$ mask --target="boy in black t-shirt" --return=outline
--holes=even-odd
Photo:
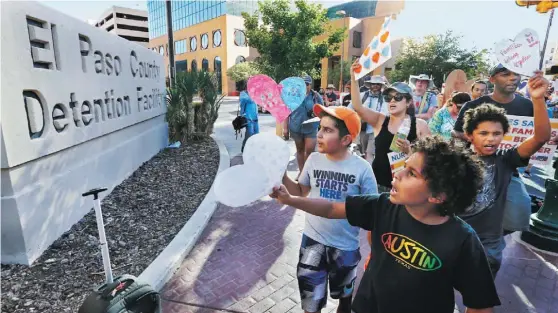
[[[550,139],[551,127],[544,99],[544,94],[549,83],[542,75],[542,72],[538,72],[529,80],[528,84],[533,103],[534,119],[534,134],[516,147],[506,150],[502,150],[498,148],[504,136],[509,131],[509,122],[506,116],[506,111],[491,104],[483,104],[465,112],[463,129],[475,152],[484,161],[485,169],[484,185],[475,202],[461,217],[475,229],[485,249],[494,278],[499,270],[502,259],[502,252],[505,247],[505,242],[503,238],[503,230],[504,212],[508,190],[513,174],[519,167],[527,166],[530,158]]]
[[[482,245],[471,227],[455,215],[464,211],[474,200],[483,178],[482,162],[468,152],[461,143],[444,141],[439,135],[417,141],[414,151],[405,163],[405,168],[396,174],[392,182],[393,188],[389,194],[350,196],[343,202],[334,203],[323,199],[313,199],[291,196],[284,186],[276,188],[271,196],[283,203],[316,215],[332,219],[347,219],[351,224],[372,232],[372,258],[364,274],[354,300],[352,310],[357,313],[454,313],[454,288],[461,292],[464,304],[469,308],[469,312],[492,312],[492,307],[500,303]]]

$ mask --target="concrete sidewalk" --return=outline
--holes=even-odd
[[[296,273],[299,246],[304,225],[304,216],[302,212],[281,205],[269,198],[265,198],[249,206],[240,208],[230,208],[220,204],[195,248],[191,252],[178,270],[162,291],[164,313],[217,312],[301,312]],[[502,304],[496,311],[509,313],[530,312],[547,313],[558,312],[558,286],[557,277],[558,257],[542,254],[526,247],[508,235],[504,261],[496,281]],[[231,124],[238,102],[230,101],[222,107],[216,129],[216,136],[225,143],[231,156],[231,166],[242,163],[240,152],[241,138],[235,139]],[[260,118],[260,131],[275,132],[274,119],[263,114]],[[369,251],[364,232],[361,232],[361,251],[363,258],[359,267],[359,279],[362,274],[363,262]],[[288,170],[291,176],[297,175],[296,163],[292,157]],[[330,300],[324,312],[335,312],[337,304]],[[289,142],[291,153],[295,151],[293,143]],[[462,301],[456,292],[457,302]]]

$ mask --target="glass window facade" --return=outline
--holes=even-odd
[[[188,68],[188,61],[186,60],[182,60],[184,61],[176,61],[175,65],[176,64],[175,69],[177,73],[180,72],[186,72]]]
[[[209,62],[208,60],[204,58],[202,61],[202,70],[207,71],[209,71]]]
[[[185,39],[183,40],[175,41],[175,55],[177,55],[182,54],[187,52],[187,40]]]
[[[258,8],[257,1],[250,0],[206,1],[171,1],[172,10],[173,32],[226,14],[236,15],[240,16],[243,11],[251,14]],[[147,0],[149,31],[150,39],[162,36],[166,34],[166,8],[165,1],[151,0]]]
[[[166,14],[166,6],[165,1],[147,1],[148,14],[149,34],[150,39],[162,36],[167,33]]]
[[[235,64],[237,64],[245,62],[246,60],[244,56],[238,56],[235,61]]]
[[[244,31],[237,29],[234,32],[234,41],[235,45],[242,47],[245,47],[246,45],[246,39]]]
[[[221,45],[222,41],[222,35],[220,30],[217,30],[213,32],[213,47],[219,47]]]
[[[209,44],[209,38],[207,33],[201,35],[201,49],[207,49]]]
[[[190,51],[196,51],[197,49],[197,38],[195,37],[191,37],[190,40]]]
[[[362,37],[362,33],[357,31],[354,31],[353,34],[353,42],[352,46],[355,48],[361,48]]]
[[[355,18],[374,17],[378,0],[370,0],[366,1],[354,1],[348,2],[328,8],[326,16],[331,19],[340,18],[336,14],[336,12],[341,10],[345,11],[348,16]]]

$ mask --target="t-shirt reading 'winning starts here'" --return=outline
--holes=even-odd
[[[347,219],[351,224],[372,232],[372,258],[364,274],[353,302],[353,311],[357,313],[453,313],[455,304],[454,295],[454,288],[461,293],[465,307],[477,309],[490,308],[500,304],[487,259],[480,241],[471,227],[458,217],[453,216],[445,223],[438,225],[426,225],[413,218],[404,206],[392,204],[387,193],[379,195],[365,196],[348,196],[346,203]]]
[[[312,153],[307,160],[299,178],[299,184],[311,187],[309,198],[320,198],[335,202],[344,202],[348,195],[377,194],[377,184],[370,164],[363,158],[353,155],[342,161],[330,161],[325,154],[317,153]],[[344,219],[328,219],[306,213],[304,234],[316,241],[325,245],[346,251],[352,251],[359,248],[359,228],[352,226]]]

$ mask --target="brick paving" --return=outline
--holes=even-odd
[[[304,213],[281,205],[267,197],[249,206],[238,208],[219,206],[196,246],[184,261],[180,268],[162,290],[164,313],[248,312],[252,313],[269,312],[274,313],[301,312],[296,275],[296,265],[304,221]],[[517,242],[512,236],[506,237],[508,246],[504,252],[504,261],[496,281],[502,304],[494,311],[504,313],[558,313],[558,257],[536,252]],[[359,267],[359,282],[365,257],[369,253],[364,232],[361,232],[361,251],[363,258]],[[336,312],[336,302],[330,299],[323,313]],[[227,140],[226,145],[239,152],[240,141]],[[464,312],[459,294],[455,293],[460,312]],[[231,165],[241,164],[241,156],[231,159]],[[296,165],[291,162],[289,174],[296,175]],[[265,131],[275,131],[269,125]]]

